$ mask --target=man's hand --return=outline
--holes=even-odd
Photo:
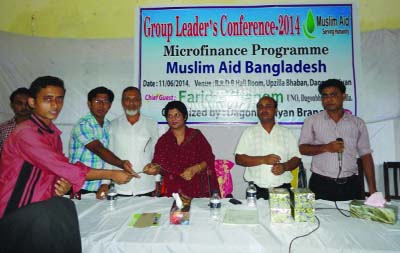
[[[335,140],[336,141],[333,141],[327,144],[326,149],[327,147],[327,152],[335,153],[339,153],[344,151],[344,143],[343,141],[339,141]]]
[[[150,175],[156,175],[160,173],[160,166],[158,164],[152,163],[150,163],[146,165],[143,170],[143,173]]]
[[[285,164],[283,163],[277,163],[272,166],[271,172],[275,175],[280,175],[284,173],[287,169]]]
[[[183,173],[180,174],[181,177],[186,180],[189,181],[192,179],[195,174],[199,172],[201,168],[200,168],[198,164],[194,165],[185,169]]]
[[[104,199],[106,198],[108,193],[108,189],[109,189],[107,184],[102,184],[96,194],[96,198],[99,199]]]
[[[58,196],[62,196],[66,194],[71,188],[71,184],[66,180],[62,178],[61,178],[56,182],[55,186],[55,190],[54,195]]]
[[[268,165],[272,165],[276,164],[280,162],[281,158],[280,156],[274,154],[270,154],[265,156],[264,155],[264,159],[263,163]]]
[[[139,176],[136,173],[133,174],[129,173],[125,171],[119,170],[113,170],[112,173],[112,180],[119,184],[124,184],[129,182],[134,176],[134,174],[136,174],[137,178]]]
[[[133,167],[129,160],[123,160],[122,162],[122,166],[123,170],[132,175],[132,177],[139,178],[141,177],[134,171],[132,167]]]
[[[132,174],[134,173],[132,164],[131,164],[129,160],[122,160],[122,167],[121,165],[122,169],[123,169],[129,173],[133,173]]]

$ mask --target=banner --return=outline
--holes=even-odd
[[[270,96],[278,102],[277,121],[281,124],[302,124],[304,118],[322,110],[318,86],[321,81],[331,78],[342,79],[346,86],[348,98],[344,105],[347,110],[356,115],[356,57],[358,53],[359,41],[358,18],[354,14],[353,4],[336,4],[334,5],[273,5],[251,6],[215,6],[140,8],[137,22],[139,35],[135,44],[135,76],[142,93],[143,103],[142,112],[160,122],[166,122],[161,113],[163,107],[171,100],[179,100],[185,103],[189,112],[188,123],[253,123],[258,121],[256,109],[256,104],[261,96]]]

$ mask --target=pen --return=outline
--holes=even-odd
[[[146,146],[145,144],[143,152],[145,152],[146,148],[149,143],[151,139],[151,136],[146,143]]]

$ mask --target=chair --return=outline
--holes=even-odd
[[[360,184],[361,194],[361,199],[365,199],[366,196],[370,194],[368,193],[366,193],[365,190],[364,173],[364,168],[362,163],[362,159],[360,158],[358,158],[357,161],[358,171],[358,175]]]
[[[300,162],[299,167],[298,167],[291,171],[293,178],[291,182],[291,186],[294,188],[307,188],[307,178],[305,169],[302,162]]]
[[[385,194],[385,198],[389,201],[392,199],[400,199],[399,190],[399,185],[400,177],[399,179],[400,171],[400,162],[385,162],[383,163],[384,175],[384,182]],[[392,195],[390,189],[391,191],[390,181],[392,181],[393,185],[394,193],[394,195]],[[392,180],[390,180],[390,176],[391,174],[392,176]],[[391,171],[392,173],[389,172]]]
[[[225,198],[226,197],[232,197],[233,185],[232,177],[230,171],[234,165],[233,161],[228,160],[216,159],[215,162],[215,170],[220,190],[221,196],[221,197]]]

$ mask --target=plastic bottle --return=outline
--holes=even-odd
[[[256,207],[256,196],[257,190],[255,186],[253,181],[250,181],[248,187],[246,189],[246,195],[247,205],[250,207]]]
[[[107,199],[109,203],[110,210],[114,210],[116,206],[117,194],[115,187],[113,183],[111,183],[109,189],[107,196]]]
[[[218,220],[220,219],[221,211],[221,200],[218,194],[218,191],[213,190],[212,193],[210,200],[210,214],[213,219]]]

